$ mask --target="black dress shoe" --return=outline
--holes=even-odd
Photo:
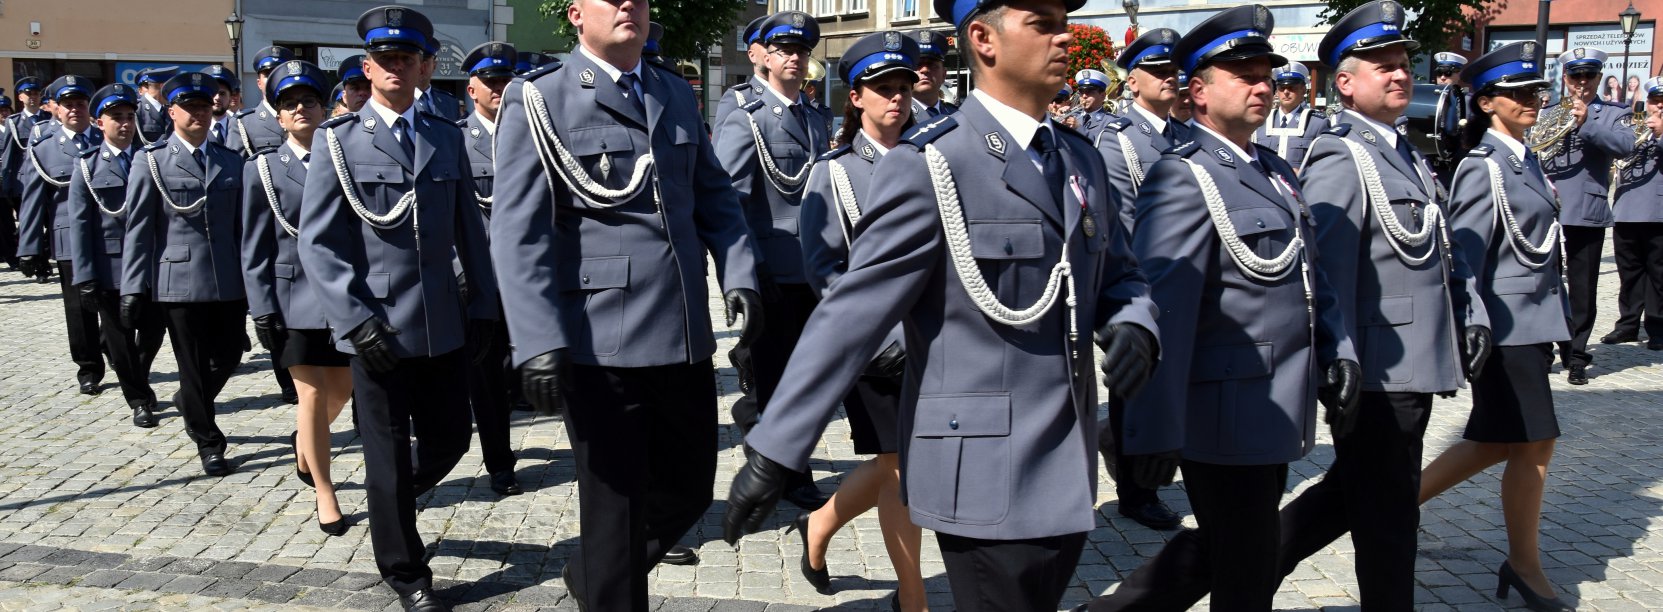
[[[449,612],[451,608],[437,597],[431,588],[419,590],[413,593],[400,596],[399,601],[404,610],[414,612]]]
[[[1129,504],[1123,503],[1119,505],[1119,514],[1132,519],[1142,525],[1154,530],[1173,530],[1181,525],[1181,517],[1160,500],[1139,504]]]
[[[1586,385],[1590,382],[1587,375],[1585,366],[1570,366],[1568,369],[1567,379],[1569,384],[1574,385]]]
[[[1663,351],[1663,338],[1653,338],[1646,341],[1645,347],[1647,350],[1656,351]]]
[[[576,587],[571,577],[569,561],[568,559],[568,565],[563,566],[561,573],[561,577],[563,585],[568,593],[568,597],[575,602],[580,612],[587,612],[587,606],[582,595]]]
[[[499,495],[506,496],[513,496],[522,494],[523,490],[519,484],[512,469],[490,474],[490,486],[493,491]]]
[[[1537,612],[1574,612],[1575,608],[1558,598],[1548,598],[1537,593],[1528,586],[1524,581],[1511,567],[1509,563],[1504,561],[1498,570],[1498,586],[1496,592],[1496,597],[1503,600],[1507,598],[1510,589],[1516,590],[1528,608]]]
[[[332,522],[326,523],[319,521],[318,525],[321,531],[331,536],[343,536],[351,525],[344,515],[339,519]]]
[[[219,477],[223,477],[229,475],[234,471],[230,463],[224,458],[222,454],[212,454],[201,457],[201,463],[205,473],[210,476]]]
[[[157,427],[158,423],[151,404],[143,402],[136,402],[130,406],[133,412],[132,419],[133,425],[140,428],[152,428]]]
[[[102,392],[98,383],[94,382],[79,382],[79,392],[86,395],[98,395]]]
[[[805,512],[799,514],[787,528],[787,532],[794,530],[799,532],[803,549],[800,561],[800,570],[805,579],[821,594],[828,595],[832,593],[828,568],[815,569],[811,565],[809,550],[808,533],[810,514]]]
[[[295,389],[290,388],[288,389],[283,389],[281,394],[282,400],[284,403],[292,405],[297,405],[299,401],[298,394]]]
[[[674,545],[663,556],[660,561],[661,564],[666,564],[682,566],[688,566],[697,565],[700,559],[694,550],[688,547],[680,545]]]
[[[315,488],[315,481],[311,474],[300,469],[299,456],[297,442],[298,431],[292,431],[289,440],[293,453],[296,458],[296,466],[295,470],[296,476],[301,482],[311,488]]]
[[[1637,332],[1625,332],[1613,331],[1601,337],[1600,342],[1607,345],[1629,343],[1638,341],[1638,336]]]
[[[782,496],[782,499],[796,506],[802,510],[810,512],[817,510],[825,505],[829,500],[829,496],[823,492],[815,485],[811,483],[787,490]]]

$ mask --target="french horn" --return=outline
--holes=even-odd
[[[1574,90],[1562,95],[1559,104],[1542,110],[1535,125],[1526,130],[1524,144],[1543,158],[1557,157],[1562,151],[1565,138],[1577,127],[1574,115],[1574,100],[1580,96],[1580,91]]]

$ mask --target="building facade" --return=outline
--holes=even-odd
[[[134,3],[111,0],[13,0],[0,4],[0,86],[13,98],[12,85],[20,78],[33,76],[47,82],[67,73],[84,76],[103,84],[119,81],[131,83],[138,70],[160,66],[179,66],[184,69],[199,69],[210,64],[231,64],[232,48],[224,21],[234,9],[235,0],[147,0],[139,11]]]
[[[1631,4],[1642,13],[1625,57],[1625,41],[1618,15],[1630,5],[1629,0],[1577,0],[1552,2],[1549,10],[1550,26],[1545,39],[1549,77],[1558,87],[1562,86],[1556,56],[1569,48],[1584,47],[1599,49],[1609,54],[1599,91],[1602,98],[1621,103],[1633,102],[1630,93],[1648,78],[1658,74],[1658,58],[1663,58],[1663,40],[1659,40],[1656,26],[1658,18],[1663,16],[1663,2],[1644,0]],[[1482,22],[1480,38],[1485,43],[1479,53],[1510,43],[1534,39],[1540,2],[1516,2],[1498,6],[1495,14]],[[1625,63],[1627,71],[1627,84],[1623,83]]]

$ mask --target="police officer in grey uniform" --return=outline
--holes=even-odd
[[[0,180],[0,260],[12,269],[16,267],[15,255],[17,234],[15,196],[7,189],[5,181]],[[0,160],[4,159],[5,149],[9,148],[9,124],[6,120],[15,112],[12,100],[4,94],[4,88],[0,86]]]
[[[1433,57],[1434,61],[1431,68],[1434,84],[1441,86],[1459,84],[1459,74],[1468,62],[1466,57],[1457,53],[1449,52],[1436,52]]]
[[[766,87],[767,69],[765,62],[765,46],[761,37],[761,26],[771,16],[763,15],[751,21],[741,35],[747,44],[747,56],[753,67],[753,75],[744,82],[733,86],[724,91],[718,102],[712,125],[721,126],[731,112],[763,96]],[[713,139],[720,135],[712,132]]]
[[[140,96],[137,112],[138,132],[138,142],[140,146],[147,145],[172,133],[171,121],[162,97],[162,85],[179,70],[172,68],[151,68],[139,71],[135,80]]]
[[[26,276],[38,276],[34,272],[23,270],[17,251],[18,246],[16,229],[9,222],[13,217],[21,222],[21,204],[22,186],[18,176],[29,145],[29,139],[35,123],[51,120],[51,115],[40,106],[42,91],[40,82],[31,76],[16,81],[14,89],[18,107],[15,113],[0,121],[0,168],[0,194],[7,203],[7,239],[4,250],[0,254],[8,264]]]
[[[138,148],[136,110],[143,102],[135,89],[125,84],[112,84],[99,89],[91,98],[91,110],[105,139],[101,145],[84,152],[74,163],[66,204],[70,225],[68,245],[71,255],[73,281],[85,304],[99,314],[103,348],[131,412],[135,427],[155,428],[157,398],[148,381],[152,363],[163,340],[164,326],[158,312],[148,312],[134,328],[121,323],[119,313],[120,285],[129,171]]]
[[[1271,101],[1270,68],[1283,62],[1268,41],[1274,24],[1268,8],[1247,4],[1217,13],[1179,40],[1172,51],[1190,77],[1195,106],[1193,140],[1163,154],[1139,192],[1132,248],[1149,276],[1153,298],[1161,310],[1161,358],[1146,390],[1128,402],[1122,452],[1138,456],[1137,480],[1148,487],[1167,483],[1180,464],[1199,529],[1182,532],[1124,581],[1113,595],[1090,604],[1092,610],[1187,609],[1201,594],[1178,587],[1211,568],[1212,605],[1219,610],[1269,610],[1280,577],[1275,564],[1278,542],[1277,512],[1289,464],[1314,448],[1318,396],[1329,406],[1329,421],[1343,425],[1354,410],[1360,373],[1334,290],[1318,266],[1315,226],[1293,169],[1270,148],[1250,142]]]
[[[219,85],[206,73],[186,73],[173,76],[164,86],[175,133],[146,147],[134,159],[127,179],[127,211],[122,268],[120,316],[125,327],[135,328],[153,308],[165,319],[181,382],[173,402],[184,418],[187,433],[195,443],[204,471],[211,476],[228,476],[235,468],[226,458],[226,438],[215,422],[215,399],[233,373],[246,343],[244,335],[247,307],[240,266],[242,159],[235,151],[208,141],[213,101]]]
[[[923,122],[940,115],[957,112],[958,106],[945,100],[943,88],[948,77],[945,65],[945,60],[949,45],[947,37],[940,32],[929,30],[916,30],[911,35],[919,46],[918,76],[920,80],[914,84],[913,95],[914,121]]]
[[[201,72],[210,76],[217,85],[217,91],[213,97],[212,120],[209,131],[209,142],[230,148],[244,156],[241,139],[233,137],[235,113],[233,103],[240,94],[240,81],[233,71],[221,65],[216,64],[205,67]]]
[[[1622,106],[1605,102],[1596,92],[1606,54],[1599,50],[1579,47],[1570,49],[1557,57],[1567,93],[1572,99],[1571,115],[1575,126],[1553,146],[1540,151],[1541,165],[1558,194],[1565,255],[1565,276],[1569,293],[1571,338],[1557,346],[1570,385],[1588,384],[1586,369],[1593,359],[1586,348],[1593,329],[1597,308],[1597,289],[1606,232],[1613,224],[1610,180],[1613,163],[1633,152],[1634,132],[1618,125],[1618,120],[1630,111]]]
[[[469,75],[468,93],[474,102],[474,112],[456,124],[463,132],[463,142],[470,165],[472,184],[467,197],[478,207],[488,230],[491,218],[495,172],[494,153],[501,98],[505,88],[514,76],[518,53],[513,45],[498,40],[477,45],[462,62]],[[510,398],[517,386],[508,377],[512,373],[506,325],[498,323],[492,330],[491,352],[480,362],[470,367],[469,398],[492,491],[504,496],[518,495],[523,492],[514,474],[516,460],[509,438],[510,413],[513,405]]]
[[[1105,108],[1105,101],[1108,78],[1103,72],[1093,69],[1086,69],[1078,72],[1073,76],[1081,107],[1076,114],[1078,118],[1077,131],[1093,139],[1115,115]]]
[[[750,100],[722,121],[715,136],[718,158],[731,177],[758,248],[758,273],[769,321],[754,346],[749,347],[755,382],[754,391],[734,404],[733,419],[743,432],[749,430],[766,410],[787,361],[817,300],[804,271],[802,250],[798,235],[801,194],[815,159],[827,151],[831,137],[825,112],[809,103],[799,91],[810,53],[820,39],[817,21],[801,11],[784,11],[768,17],[759,27],[760,54],[767,72],[762,95]],[[806,510],[815,510],[827,499],[809,476],[801,476],[786,496],[786,500]]]
[[[25,272],[43,280],[54,261],[60,278],[71,357],[78,367],[77,376],[80,392],[89,395],[100,394],[99,385],[105,372],[96,305],[81,294],[72,281],[72,250],[70,246],[70,213],[66,204],[71,174],[81,153],[98,148],[103,136],[91,123],[89,100],[93,90],[92,81],[82,76],[65,75],[52,82],[44,90],[45,97],[55,102],[54,121],[36,123],[30,133],[30,147],[21,153],[19,177],[22,186],[19,220],[18,256],[22,259]]]
[[[705,253],[710,253],[731,324],[741,313],[746,320],[738,342],[748,344],[765,321],[755,278],[755,250],[736,195],[707,140],[691,87],[676,73],[641,59],[648,22],[648,4],[576,0],[565,13],[579,27],[578,47],[564,64],[540,68],[511,83],[502,101],[490,246],[527,398],[544,411],[563,401],[566,429],[577,464],[581,536],[563,571],[563,581],[582,610],[647,610],[648,572],[703,517],[712,500],[716,466],[717,412]]]
[[[1254,133],[1254,142],[1271,148],[1277,155],[1290,163],[1297,171],[1301,170],[1310,142],[1329,127],[1327,115],[1310,107],[1306,98],[1310,80],[1310,69],[1300,62],[1290,62],[1273,70],[1273,77],[1276,89],[1275,105],[1264,125]]]
[[[343,91],[340,101],[351,112],[358,112],[367,100],[370,94],[370,85],[362,67],[364,56],[360,54],[351,56],[341,61],[337,69],[338,86]]]
[[[1601,340],[1607,344],[1637,341],[1639,330],[1644,327],[1648,338],[1646,349],[1663,351],[1663,206],[1659,205],[1658,198],[1663,195],[1663,179],[1658,170],[1663,152],[1663,138],[1659,138],[1663,123],[1663,77],[1648,79],[1641,90],[1647,97],[1644,119],[1634,120],[1645,128],[1633,152],[1618,161],[1620,171],[1614,206],[1614,249],[1620,281],[1619,316],[1613,331]]]
[[[1085,4],[1058,0],[1005,4],[996,0],[939,0],[934,7],[970,42],[1050,46],[1046,54],[989,56],[973,52],[970,61],[983,88],[972,92],[959,112],[922,124],[877,164],[846,267],[812,318],[767,416],[746,439],[753,453],[731,486],[723,536],[730,542],[762,525],[790,473],[802,471],[828,418],[868,361],[879,349],[897,322],[904,328],[908,355],[901,409],[902,475],[913,523],[936,532],[957,607],[961,611],[1055,609],[1072,575],[1087,533],[1095,527],[1096,407],[1091,336],[1104,348],[1105,383],[1115,395],[1133,395],[1157,355],[1154,305],[1118,221],[1105,170],[1088,140],[1048,117],[1047,104],[1068,77],[1061,63],[1067,12]]]
[[[259,104],[236,111],[229,120],[230,131],[226,145],[238,150],[246,158],[253,158],[258,152],[278,147],[287,139],[278,121],[277,111],[266,101],[264,94],[259,93]],[[259,50],[254,56],[253,67],[257,75],[257,92],[265,92],[266,81],[276,67],[295,58],[294,51],[282,46],[272,46]],[[284,390],[286,398],[293,393],[292,381],[282,369],[278,369],[278,379]]]
[[[463,136],[453,123],[416,109],[416,89],[433,32],[430,20],[414,9],[387,5],[366,11],[356,23],[368,54],[363,66],[373,94],[361,111],[325,122],[314,142],[299,224],[301,262],[315,280],[339,349],[351,354],[355,409],[363,440],[372,542],[380,574],[408,609],[445,610],[435,595],[416,522],[415,498],[439,483],[458,462],[469,446],[465,338],[476,361],[487,352],[498,305],[481,216],[474,198]],[[458,258],[470,289],[462,293],[451,263]]]
[[[437,66],[437,55],[441,48],[440,40],[434,39],[428,41],[423,57],[423,69],[418,77],[419,87],[416,103],[420,111],[438,115],[453,123],[462,118],[461,104],[457,98],[446,90],[431,87],[433,73]]]

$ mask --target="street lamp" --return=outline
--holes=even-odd
[[[224,23],[226,27],[228,36],[233,52],[233,74],[237,74],[240,81],[241,75],[240,46],[244,18],[234,11],[229,17],[225,19]]]
[[[1641,15],[1639,11],[1635,9],[1631,1],[1627,8],[1619,14],[1621,28],[1624,35],[1624,51],[1622,84],[1619,89],[1620,92],[1627,92],[1628,73],[1630,46]]]
[[[1138,26],[1137,15],[1139,8],[1139,0],[1123,0],[1122,5],[1129,19],[1134,34],[1138,33]]]

